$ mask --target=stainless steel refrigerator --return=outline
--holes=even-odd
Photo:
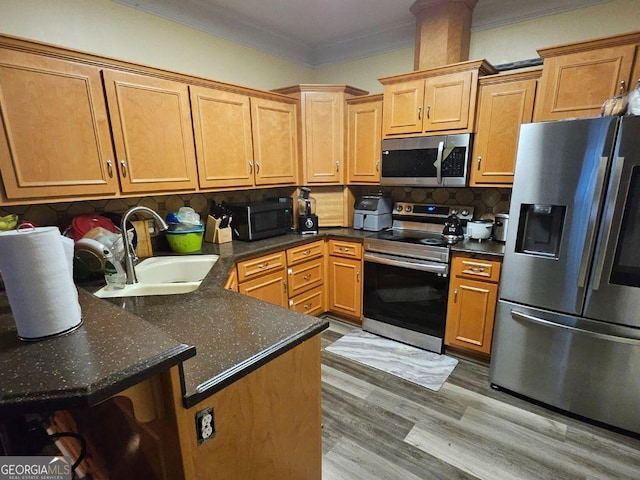
[[[490,383],[570,412],[640,434],[640,116],[583,119],[527,124],[521,127],[495,327],[490,370]]]

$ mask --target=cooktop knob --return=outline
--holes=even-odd
[[[467,209],[463,209],[461,212],[461,213],[463,216],[467,216],[469,215],[469,211]]]
[[[396,211],[401,212],[403,209],[402,205],[397,205],[396,207]]]
[[[458,209],[454,208],[452,208],[450,213],[454,215],[457,215],[458,213]]]
[[[410,205],[406,205],[405,207],[405,211],[407,212],[411,212],[412,208]]]

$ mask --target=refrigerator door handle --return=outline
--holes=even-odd
[[[616,201],[618,197],[624,163],[624,157],[618,157],[613,168],[610,194],[608,195],[606,207],[603,220],[603,224],[602,237],[603,241],[597,253],[597,257],[595,260],[595,271],[592,286],[592,290],[598,290],[599,288],[604,268],[605,260],[611,233]]]
[[[613,342],[640,346],[640,340],[632,338],[624,337],[586,330],[571,326],[557,323],[520,312],[515,310],[511,310],[511,315],[514,320],[526,321],[540,325],[559,328],[586,335],[590,337]]]
[[[586,284],[589,261],[594,249],[594,242],[597,224],[596,225],[599,207],[601,203],[604,189],[605,177],[607,169],[608,157],[604,156],[600,158],[596,179],[596,190],[594,193],[594,199],[590,213],[586,235],[584,248],[583,249],[578,278],[578,287],[584,288]]]

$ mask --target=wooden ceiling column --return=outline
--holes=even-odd
[[[468,60],[472,14],[478,0],[418,0],[411,6],[410,10],[416,17],[416,39],[414,65],[414,70],[422,70],[460,62]]]

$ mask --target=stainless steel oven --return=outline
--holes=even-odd
[[[393,225],[391,229],[375,234],[365,239],[363,299],[364,311],[363,329],[370,332],[438,353],[443,353],[449,274],[449,245],[442,235],[443,223],[449,215],[455,212],[465,220],[471,219],[474,208],[400,203],[394,205]]]

